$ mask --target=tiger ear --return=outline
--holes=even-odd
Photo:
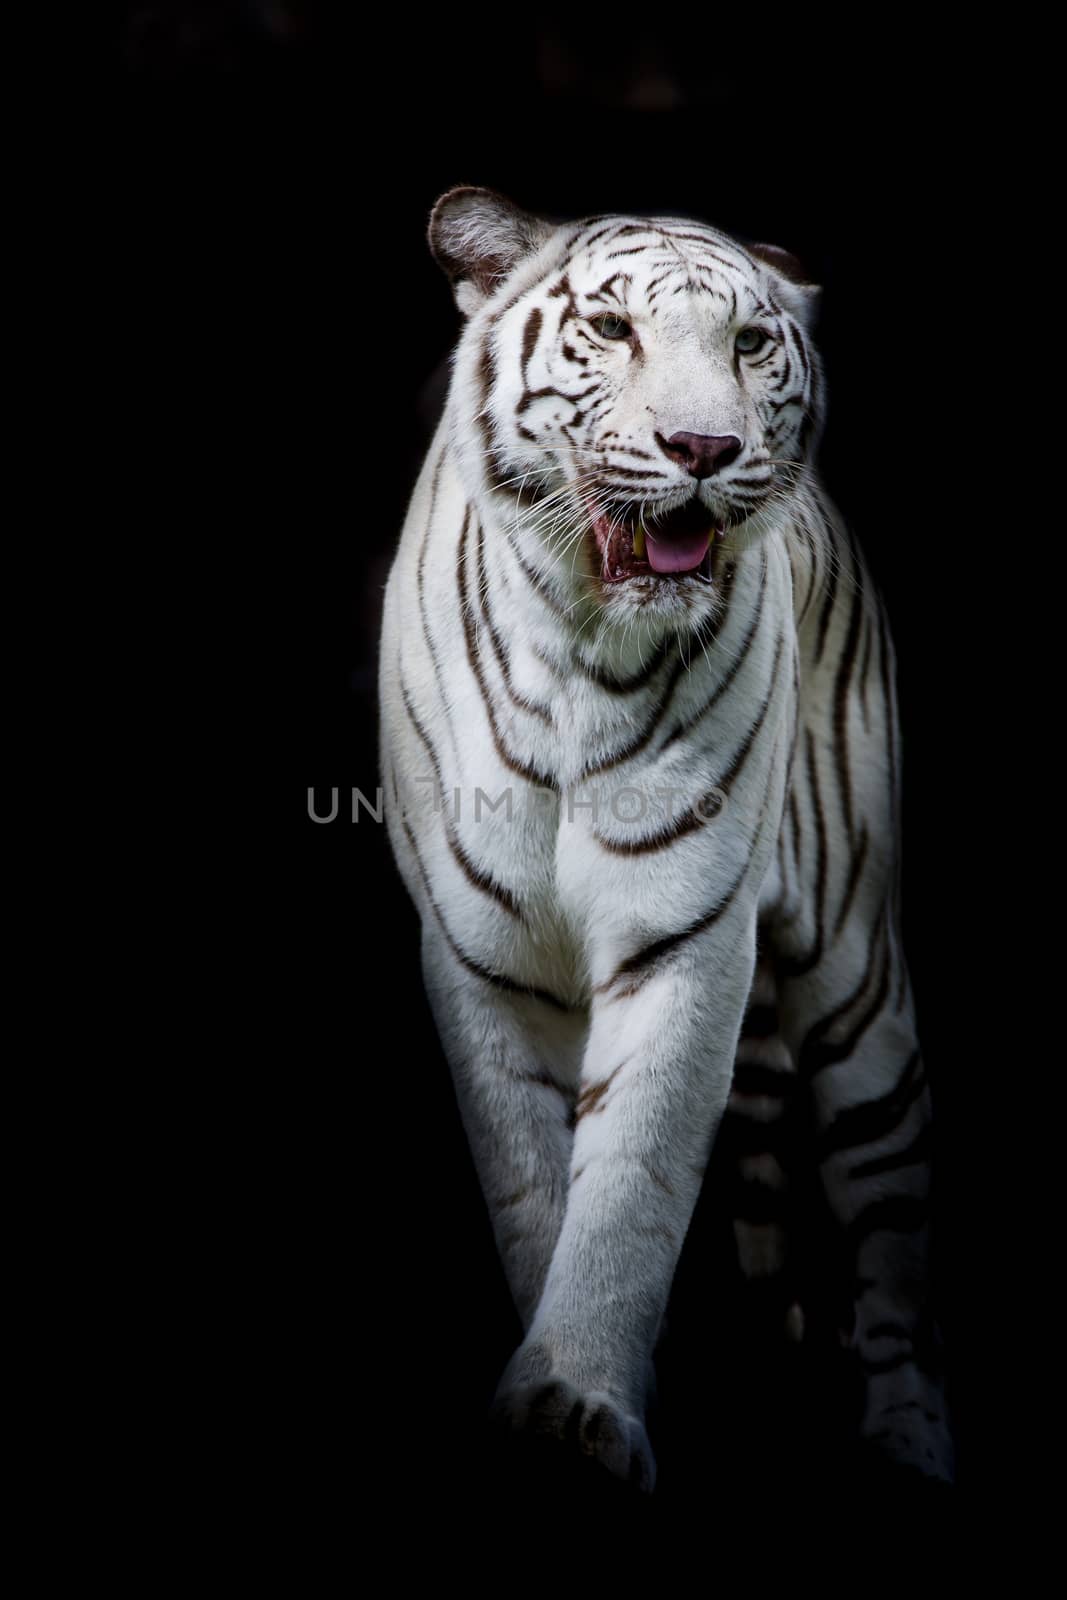
[[[458,308],[467,316],[473,315],[521,259],[539,249],[553,233],[553,225],[520,210],[504,197],[486,188],[462,186],[447,191],[435,204],[429,222],[428,237],[431,254],[452,282]]]
[[[811,331],[816,321],[822,292],[821,287],[811,281],[809,273],[795,256],[777,246],[763,243],[745,245],[746,252],[772,270],[775,290],[784,307],[807,331]]]

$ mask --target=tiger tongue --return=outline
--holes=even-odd
[[[670,539],[658,538],[646,529],[646,545],[647,559],[652,569],[659,573],[672,573],[687,572],[699,567],[711,540],[711,533],[707,529],[694,533],[687,533]]]

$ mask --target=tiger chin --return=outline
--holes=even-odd
[[[953,1477],[952,1446],[928,1292],[930,1098],[899,922],[900,748],[892,635],[857,542],[827,497],[814,463],[825,385],[813,333],[818,294],[791,256],[684,218],[607,215],[554,224],[485,189],[449,191],[433,209],[428,240],[464,318],[443,418],[414,491],[386,591],[380,662],[381,760],[391,847],[422,924],[422,972],[522,1336],[498,1384],[493,1416],[516,1435],[547,1436],[647,1493],[657,1476],[646,1420],[669,1289],[712,1150],[736,1166],[738,1260],[782,1338],[804,1338],[804,1288],[790,1234],[791,1196],[813,1165],[845,1257],[862,1443],[890,1463],[942,1481]],[[798,1107],[814,1135],[804,1151],[788,1136]]]

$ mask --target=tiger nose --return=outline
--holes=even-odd
[[[684,431],[675,433],[668,440],[660,442],[666,454],[685,468],[689,474],[698,479],[704,479],[714,474],[738,456],[743,447],[743,441],[734,435],[718,436],[707,436]]]

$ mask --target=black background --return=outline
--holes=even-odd
[[[793,250],[826,288],[820,332],[830,399],[821,470],[886,593],[897,644],[905,751],[905,926],[937,1121],[937,1296],[947,1347],[964,1495],[983,1480],[980,1355],[970,1332],[978,1290],[969,1127],[995,1049],[975,963],[974,859],[989,839],[991,774],[977,768],[975,673],[986,658],[990,569],[977,535],[987,517],[972,469],[997,444],[975,427],[973,359],[989,336],[960,241],[998,233],[997,171],[976,150],[975,74],[964,41],[842,24],[832,40],[756,15],[625,27],[604,13],[547,27],[475,15],[362,20],[336,6],[152,4],[118,8],[91,99],[102,150],[89,186],[103,337],[118,398],[107,422],[121,455],[116,513],[131,533],[150,531],[168,577],[139,620],[149,642],[165,609],[171,644],[148,657],[176,700],[201,799],[210,790],[221,894],[239,869],[263,956],[246,969],[235,938],[232,981],[243,1023],[210,1040],[215,1108],[200,1131],[221,1203],[204,1285],[218,1312],[220,1423],[253,1447],[288,1518],[326,1542],[360,1509],[402,1503],[476,1541],[474,1505],[546,1494],[569,1512],[598,1498],[596,1483],[530,1484],[482,1440],[479,1420],[517,1334],[418,977],[415,925],[380,828],[345,817],[351,787],[377,788],[374,675],[382,588],[433,418],[434,379],[456,336],[457,315],[423,237],[432,201],[454,182],[482,182],[556,218],[623,208],[687,213]],[[814,1359],[797,1374],[754,1348],[735,1299],[721,1220],[706,1195],[684,1255],[663,1382],[667,1410],[656,1515],[709,1504],[781,1509],[804,1496],[840,1498],[853,1469],[842,1440],[848,1409]],[[341,819],[318,827],[306,815],[307,787],[341,789]],[[862,1493],[876,1520],[883,1490]]]

